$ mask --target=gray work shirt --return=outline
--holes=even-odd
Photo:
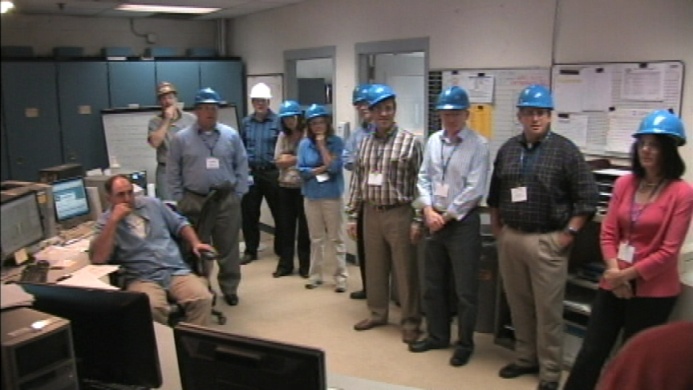
[[[180,117],[176,120],[170,123],[168,130],[163,141],[156,150],[156,159],[159,164],[166,164],[170,141],[175,133],[194,124],[197,120],[195,115],[187,112],[179,111]],[[162,115],[158,115],[150,119],[148,126],[148,140],[152,133],[158,130],[163,120]]]

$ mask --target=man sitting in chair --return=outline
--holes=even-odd
[[[93,264],[103,264],[111,261],[123,266],[126,290],[143,292],[148,295],[154,320],[167,325],[169,307],[167,294],[185,309],[187,322],[200,325],[208,325],[213,297],[204,281],[193,273],[184,261],[174,236],[182,237],[190,246],[195,255],[199,257],[201,251],[215,251],[210,245],[202,243],[187,220],[170,209],[158,199],[150,197],[135,197],[132,184],[126,176],[115,175],[106,181],[105,187],[111,207],[101,215],[96,224],[96,232],[90,246],[90,259]]]

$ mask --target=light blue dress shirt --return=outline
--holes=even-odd
[[[300,143],[298,148],[297,167],[303,180],[302,189],[302,194],[309,199],[330,199],[341,198],[344,190],[343,168],[342,155],[344,147],[343,141],[340,136],[332,135],[326,141],[328,150],[333,157],[332,161],[328,167],[326,172],[329,176],[329,180],[319,182],[313,172],[313,169],[324,165],[322,157],[314,141],[309,138],[304,138]]]
[[[486,191],[490,164],[490,157],[488,140],[465,126],[453,139],[449,139],[445,131],[441,130],[433,134],[429,138],[425,148],[424,157],[418,176],[417,186],[419,193],[419,197],[415,203],[415,208],[422,209],[426,206],[431,206],[437,210],[443,212],[443,216],[458,220],[462,220],[468,212],[478,206]],[[447,186],[447,197],[436,193],[436,187],[442,184]]]
[[[350,136],[346,142],[343,154],[344,168],[350,171],[352,171],[354,167],[355,161],[358,155],[359,147],[363,139],[368,135],[372,134],[374,127],[373,125],[366,123],[364,128],[363,124],[357,128],[355,130]]]
[[[183,262],[178,245],[171,237],[179,235],[181,229],[190,224],[185,218],[174,212],[158,199],[150,197],[136,197],[134,210],[131,215],[144,219],[144,237],[137,235],[129,217],[118,222],[115,235],[115,248],[111,257],[113,263],[122,265],[125,272],[126,283],[135,280],[147,280],[155,282],[165,287],[169,286],[172,275],[184,275],[190,273],[189,267]],[[112,207],[101,215],[95,226],[95,238],[99,235],[112,213]]]
[[[169,152],[167,166],[167,180],[172,198],[177,201],[181,199],[185,189],[201,194],[207,194],[214,187],[218,187],[225,183],[229,183],[240,198],[248,191],[248,162],[245,149],[237,131],[223,124],[217,123],[215,130],[208,133],[200,131],[199,126],[196,124],[178,132],[172,139]],[[210,157],[218,159],[218,168],[208,168],[208,161]]]
[[[274,156],[275,146],[281,129],[278,116],[270,110],[264,120],[259,122],[253,113],[242,120],[242,140],[247,150],[249,165],[256,165],[265,166],[274,165]]]

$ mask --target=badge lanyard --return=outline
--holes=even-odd
[[[211,146],[208,144],[208,140],[200,134],[201,135],[199,135],[203,142],[210,152],[210,156],[214,157],[213,152],[219,140],[220,136],[218,134],[217,136],[214,141],[214,142]]]
[[[457,143],[456,143],[446,160],[444,158],[444,148],[445,144],[444,141],[441,145],[441,162],[446,161],[443,163],[442,172],[442,177],[441,182],[444,183],[448,166],[455,152],[458,148],[462,141],[461,141]]]
[[[629,236],[631,236],[637,222],[640,217],[644,211],[645,208],[649,205],[651,200],[663,184],[664,180],[660,180],[650,193],[646,201],[642,206],[643,207],[636,208],[636,204],[637,188],[635,192],[634,190],[631,206],[630,213]]]

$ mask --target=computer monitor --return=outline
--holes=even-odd
[[[283,343],[227,333],[182,322],[174,330],[174,335],[183,390],[231,389],[278,390],[326,390],[325,356],[323,351],[314,348]]]
[[[62,229],[69,229],[91,219],[91,212],[84,180],[80,177],[76,177],[58,181],[52,183],[53,199],[56,217],[56,221]]]
[[[46,284],[21,283],[22,288],[36,299],[33,304],[34,309],[69,320],[72,331],[74,352],[79,380],[85,383],[103,382],[155,388],[161,386],[162,379],[154,328],[148,297],[144,293],[115,290],[106,290]]]
[[[34,244],[42,240],[44,235],[37,197],[33,190],[18,196],[7,196],[0,205],[1,229],[0,251],[2,261],[12,258],[16,251]]]

